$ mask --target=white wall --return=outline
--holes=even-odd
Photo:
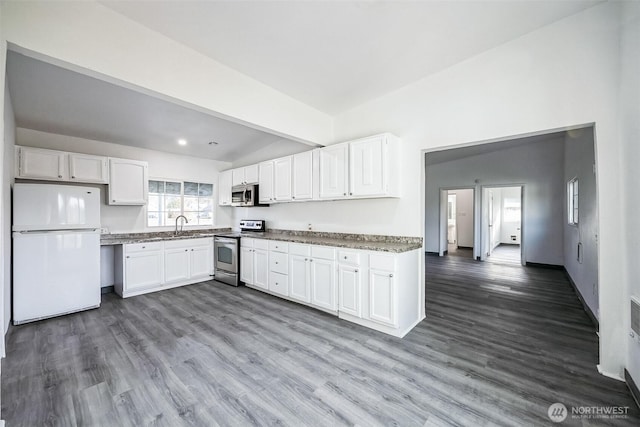
[[[474,246],[474,209],[473,205],[474,199],[474,194],[472,189],[460,189],[456,190],[451,190],[447,193],[456,195],[456,216],[457,238],[457,245],[460,247],[468,247],[470,248]]]
[[[249,123],[253,127],[295,139],[322,143],[332,138],[332,122],[331,117],[238,72],[177,42],[132,21],[96,2],[88,1],[62,2],[30,1],[26,2],[4,2],[1,26],[4,36],[17,50],[86,74],[171,100],[242,123]]]
[[[640,2],[625,2],[622,9],[623,29],[621,36],[622,55],[620,89],[621,96],[620,105],[620,136],[623,143],[623,153],[621,165],[623,171],[621,183],[623,190],[621,199],[615,208],[622,207],[624,214],[624,243],[616,252],[623,257],[627,274],[625,299],[620,307],[625,316],[626,322],[623,329],[628,348],[627,357],[627,369],[637,385],[640,385],[640,337],[632,337],[628,334],[629,324],[628,308],[630,294],[640,298],[640,263],[637,258],[640,253],[640,224],[637,218],[640,211],[640,193],[637,186],[640,181],[640,122],[638,118],[640,114],[640,54]],[[609,290],[603,283],[601,274],[601,294]],[[601,306],[601,321],[607,314]],[[602,294],[599,301],[602,305]],[[597,145],[602,142],[598,138]],[[597,167],[601,169],[599,162]]]
[[[505,199],[512,199],[521,200],[521,189],[518,187],[507,187],[501,189],[500,196],[501,194],[500,213],[503,218],[500,225],[499,236],[499,243],[508,244],[520,244],[521,226],[520,221],[505,221]],[[516,240],[514,242],[511,238],[512,234],[516,236]]]
[[[425,251],[438,252],[438,239],[439,209],[437,204],[439,188],[452,188],[476,185],[478,193],[481,186],[488,186],[510,184],[524,184],[526,188],[525,193],[524,239],[526,262],[562,265],[563,261],[562,217],[563,207],[562,197],[563,167],[563,141],[560,137],[546,141],[536,142],[474,156],[426,166]],[[499,211],[501,202],[500,194],[496,193],[493,209]],[[476,215],[475,225],[479,226],[479,215]]]
[[[17,128],[16,144],[28,146],[91,154],[147,161],[149,165],[149,177],[154,178],[162,178],[213,183],[215,200],[217,200],[218,185],[218,171],[230,168],[230,163],[167,153],[106,142],[96,141],[48,133],[22,128]],[[110,233],[137,232],[147,231],[145,207],[137,206],[111,206],[106,204],[104,196],[101,207],[101,226],[108,228]],[[230,208],[221,208],[216,205],[214,220],[216,226],[231,226],[233,213]],[[154,227],[153,230],[168,230],[174,227]],[[101,191],[106,193],[107,187],[103,184]]]
[[[565,168],[564,181],[565,185],[563,226],[564,230],[564,265],[586,303],[597,318],[598,315],[598,295],[597,288],[598,278],[597,217],[596,178],[594,169],[595,159],[593,133],[592,127],[578,131],[570,132],[565,139]],[[578,178],[579,205],[579,217],[577,226],[568,224],[568,205],[566,185],[572,178]],[[582,261],[577,260],[578,243],[582,243]]]
[[[2,150],[2,180],[0,192],[2,204],[2,252],[3,266],[4,326],[4,332],[6,333],[10,324],[11,314],[11,301],[12,297],[11,286],[12,281],[11,268],[12,253],[11,252],[12,243],[11,224],[12,207],[11,200],[11,191],[13,183],[13,156],[15,141],[16,131],[14,114],[7,85],[5,86],[4,109],[4,142]]]
[[[337,116],[334,124],[336,139],[345,140],[386,131],[396,134],[403,140],[403,181],[413,185],[405,185],[403,197],[398,203],[380,204],[375,215],[388,218],[386,229],[387,234],[423,235],[424,190],[419,187],[424,171],[423,151],[501,139],[596,122],[598,177],[600,200],[599,224],[600,234],[600,281],[603,285],[600,293],[601,327],[600,354],[601,368],[609,374],[620,376],[625,362],[626,332],[623,327],[623,319],[629,315],[620,308],[629,305],[624,290],[629,279],[623,271],[623,260],[616,254],[624,237],[620,208],[620,164],[622,143],[618,137],[619,24],[620,3],[606,2],[532,32]],[[558,246],[551,254],[533,254],[531,261],[561,263],[563,246]],[[365,219],[365,228],[371,224]]]

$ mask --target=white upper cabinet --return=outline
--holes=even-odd
[[[310,200],[313,196],[313,150],[293,155],[293,169],[292,182],[293,190],[292,199],[297,201],[304,200]]]
[[[230,206],[232,199],[232,170],[228,170],[219,173],[218,182],[218,198],[220,206]]]
[[[258,166],[257,164],[239,168],[237,168],[232,170],[232,186],[251,184],[255,184],[259,182]]]
[[[379,137],[374,137],[349,143],[349,163],[350,179],[349,196],[377,196],[386,194],[387,175],[385,158],[387,145],[383,138]]]
[[[273,195],[274,185],[274,161],[267,161],[259,164],[259,177],[258,181],[259,185],[259,202],[265,204],[272,203],[274,194]]]
[[[146,204],[148,188],[148,162],[123,159],[109,158],[109,170],[108,203],[111,205],[142,205]]]
[[[286,157],[274,160],[274,201],[280,202],[283,201],[290,201],[292,198],[292,156]]]
[[[108,180],[108,157],[58,151],[28,147],[16,147],[17,161],[17,178],[29,179],[106,184]]]
[[[319,149],[319,199],[338,199],[347,197],[348,179],[348,143],[342,143]]]
[[[69,173],[71,181],[82,182],[99,183],[104,184],[108,183],[108,160],[106,157],[89,155],[74,153],[69,153]]]

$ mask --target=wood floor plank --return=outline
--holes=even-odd
[[[481,263],[464,256],[426,257],[426,318],[402,340],[349,323],[327,314],[244,287],[236,288],[208,282],[122,300],[110,293],[103,296],[102,308],[11,328],[7,342],[7,356],[2,362],[2,416],[9,426],[55,425],[60,426],[264,426],[389,425],[422,426],[548,425],[547,408],[558,400],[568,406],[629,406],[628,418],[616,420],[567,420],[566,425],[638,426],[640,414],[623,383],[598,375],[598,336],[562,272],[505,263]]]

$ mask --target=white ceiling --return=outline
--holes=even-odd
[[[157,1],[102,1],[104,5],[129,18],[326,113],[333,115],[408,84],[482,52],[601,2],[597,0],[447,1],[304,1],[294,2],[258,1]]]
[[[144,94],[9,51],[7,59],[7,78],[17,126],[47,132],[199,157],[232,162],[278,141],[282,141],[281,137],[247,127]],[[179,146],[177,140],[182,138],[187,140],[187,146]],[[302,147],[309,147],[291,140],[290,145],[298,144]],[[216,141],[219,145],[209,145],[209,141]]]

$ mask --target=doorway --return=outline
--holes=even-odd
[[[441,255],[445,254],[473,258],[474,238],[474,189],[470,188],[460,188],[458,189],[442,189],[441,192],[442,209],[441,214]]]
[[[523,235],[522,231],[523,219],[523,185],[504,185],[503,186],[483,187],[482,198],[483,211],[482,215],[481,242],[482,251],[481,259],[490,262],[518,264],[523,264]]]

